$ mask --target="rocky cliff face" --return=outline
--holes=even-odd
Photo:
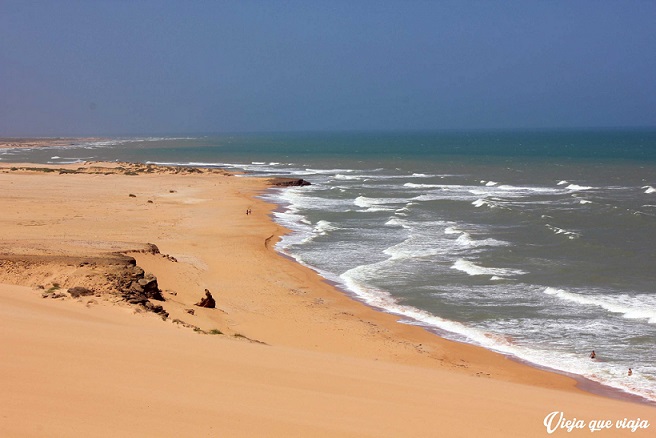
[[[29,286],[41,289],[43,298],[63,299],[67,298],[80,299],[84,297],[98,297],[125,302],[162,315],[168,316],[161,305],[153,304],[150,300],[165,301],[154,275],[147,273],[137,265],[134,258],[121,253],[112,252],[95,254],[87,257],[65,254],[54,255],[46,254],[0,254],[0,282]]]

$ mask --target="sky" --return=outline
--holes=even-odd
[[[0,0],[0,136],[60,136],[189,134],[235,132],[377,130],[410,130],[656,127],[656,1],[555,1],[412,1],[305,0],[301,1],[103,0]]]

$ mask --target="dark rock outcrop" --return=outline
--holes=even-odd
[[[94,295],[94,291],[83,287],[77,286],[69,289],[68,288],[68,292],[73,298],[77,298],[81,296],[85,296]]]
[[[138,286],[142,288],[144,294],[150,299],[154,299],[160,301],[165,301],[158,286],[157,279],[154,275],[150,274],[146,274],[145,276],[137,281]]]
[[[200,307],[209,308],[215,308],[216,304],[216,303],[211,293],[208,289],[205,289],[205,294],[206,296],[200,300],[201,301],[195,304],[195,305]]]
[[[156,245],[151,243],[147,243],[146,246],[145,250],[142,252],[153,254],[160,254],[160,250],[159,249]]]
[[[165,318],[169,316],[169,313],[165,311],[161,305],[156,305],[148,301],[142,306],[148,310],[155,313],[162,315]]]
[[[312,184],[304,179],[284,178],[275,178],[271,180],[271,185],[279,187],[291,187],[308,186]]]
[[[67,296],[65,294],[56,292],[45,292],[43,293],[42,294],[42,298],[49,298],[54,299],[67,298]]]
[[[128,264],[123,275],[113,276],[113,281],[117,284],[117,288],[122,291],[123,299],[132,304],[137,304],[144,305],[150,299],[161,301],[165,301],[157,282],[157,278],[153,275],[144,273],[143,269],[135,264]]]

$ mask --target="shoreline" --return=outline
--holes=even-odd
[[[656,400],[652,400],[641,395],[632,393],[591,379],[585,376],[534,363],[511,354],[492,350],[480,345],[452,338],[447,330],[427,325],[417,320],[418,324],[412,324],[441,339],[472,347],[479,348],[485,351],[502,356],[520,365],[575,380],[574,388],[587,393],[617,400],[641,404],[652,407],[656,406]],[[311,266],[301,263],[294,256],[275,249],[277,253],[291,262],[299,264],[311,270],[327,284],[350,299],[362,304],[377,312],[379,312],[400,318],[408,318],[407,316],[395,313],[385,308],[369,304],[362,298],[342,284],[324,277]],[[273,211],[286,212],[285,205],[272,203],[275,207],[269,217],[271,221],[275,223]],[[266,190],[281,190],[276,187],[270,187]],[[397,321],[398,325],[404,322]],[[277,248],[274,243],[273,248]]]
[[[576,417],[641,413],[642,417],[655,414],[644,404],[596,396],[576,387],[575,379],[522,364],[484,348],[445,339],[418,326],[399,323],[395,315],[374,309],[334,287],[309,268],[264,244],[268,238],[278,239],[287,231],[268,217],[276,206],[257,197],[268,185],[262,178],[233,178],[222,172],[176,174],[158,173],[162,168],[145,166],[133,175],[102,173],[11,172],[16,163],[0,164],[0,182],[15,186],[2,197],[2,206],[15,205],[3,219],[3,249],[60,252],[134,248],[152,242],[161,252],[127,252],[145,272],[154,272],[165,300],[161,304],[169,315],[166,322],[151,312],[154,337],[168,339],[176,318],[192,326],[182,331],[194,335],[192,327],[208,333],[216,329],[226,336],[202,336],[201,344],[214,340],[227,350],[246,348],[263,359],[280,354],[274,368],[284,370],[285,356],[300,360],[317,372],[302,384],[315,395],[325,378],[342,386],[347,371],[330,371],[339,364],[372,367],[381,377],[369,386],[359,380],[358,395],[376,393],[380,400],[394,394],[390,415],[404,403],[412,403],[413,393],[402,397],[390,388],[404,386],[408,381],[394,377],[396,371],[407,377],[408,369],[420,376],[431,391],[423,395],[426,405],[414,414],[435,416],[434,403],[452,403],[464,407],[472,403],[471,396],[493,404],[505,414],[494,424],[505,424],[520,411],[530,411],[533,416],[512,426],[524,431],[543,432],[542,417],[554,410],[579,412]],[[107,306],[109,312],[126,307],[96,296],[88,300],[60,299],[43,301],[50,306],[78,307],[82,312]],[[483,405],[453,416],[454,428],[458,419],[494,417],[494,409],[486,413]],[[209,289],[216,299],[217,309],[194,308],[204,289]],[[458,381],[446,400],[436,399],[446,381]],[[38,282],[53,281],[53,265],[40,272]],[[245,393],[248,400],[266,390],[266,383]],[[293,386],[300,384],[290,368],[284,381]],[[223,358],[209,354],[211,366],[221,369]],[[122,163],[92,163],[67,167],[118,166]],[[36,276],[27,279],[18,271],[13,281],[38,281]],[[39,339],[16,333],[17,339],[34,343]],[[405,422],[413,416],[406,412],[391,420]],[[275,415],[283,423],[293,421],[280,411]],[[362,417],[374,420],[380,413],[367,411]],[[376,392],[382,381],[388,390],[384,394]],[[418,433],[429,425],[412,425]],[[191,383],[204,376],[187,376]],[[145,318],[132,317],[136,326]],[[253,215],[244,215],[246,208],[253,208]],[[523,402],[519,408],[512,393]],[[345,430],[333,436],[349,436]],[[315,418],[310,428],[320,425]],[[298,396],[289,403],[304,400]],[[347,381],[357,378],[349,374]]]
[[[656,407],[656,402],[640,395],[631,393],[588,378],[584,376],[559,370],[555,368],[539,365],[510,354],[492,350],[476,344],[458,340],[449,337],[450,332],[439,328],[433,327],[423,324],[413,324],[412,326],[418,327],[435,336],[441,339],[472,347],[479,348],[494,354],[500,355],[520,365],[572,379],[575,381],[574,387],[579,390],[587,393],[617,400],[641,404]],[[339,283],[323,277],[310,266],[306,266],[322,278],[324,282],[349,298],[370,308],[375,311],[401,318],[405,316],[394,313],[382,307],[373,306],[367,303],[353,292],[347,289]],[[294,263],[299,263],[294,257],[279,251],[280,255]],[[397,324],[405,324],[399,320]]]

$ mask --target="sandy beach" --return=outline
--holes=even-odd
[[[313,271],[278,254],[272,246],[285,231],[269,218],[273,207],[256,197],[272,184],[264,179],[237,176],[218,170],[203,170],[114,163],[89,163],[58,166],[0,164],[0,254],[1,436],[67,436],[393,437],[548,436],[545,418],[554,411],[575,422],[553,431],[553,435],[589,435],[597,422],[611,421],[596,436],[651,436],[656,426],[656,408],[646,404],[592,394],[579,388],[573,378],[533,368],[481,348],[452,342],[359,303],[327,283]],[[197,306],[208,290],[216,302],[215,309]],[[557,414],[550,426],[560,425]]]

